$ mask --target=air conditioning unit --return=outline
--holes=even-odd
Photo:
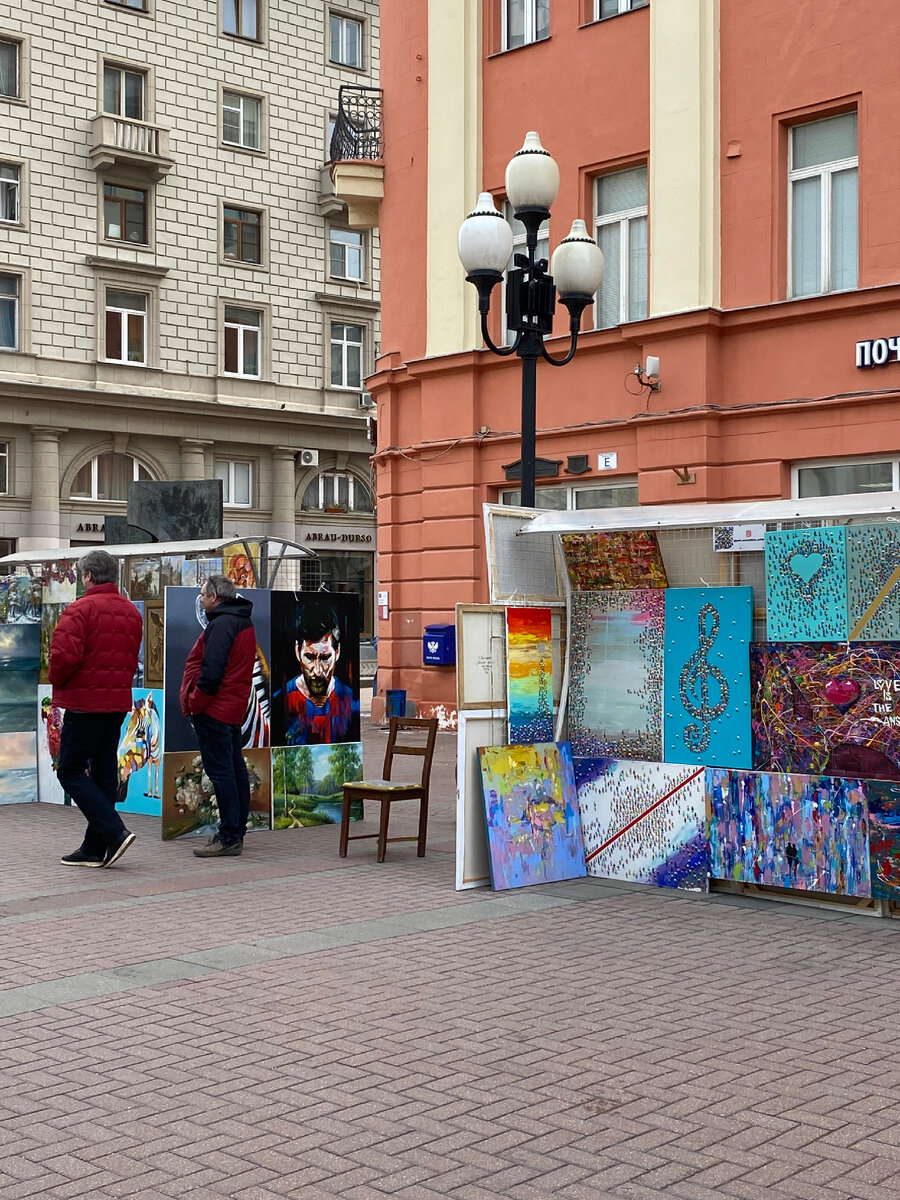
[[[365,410],[370,410],[376,407],[373,397],[367,392],[361,392],[358,396],[358,408]]]
[[[319,465],[319,451],[314,449],[303,449],[299,451],[299,461],[302,466],[307,467],[314,467]]]

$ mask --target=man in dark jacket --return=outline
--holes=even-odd
[[[61,732],[57,776],[60,784],[73,799],[89,823],[82,844],[76,851],[61,858],[62,864],[91,867],[111,867],[134,842],[136,836],[128,831],[115,809],[118,783],[117,750],[122,722],[132,706],[132,682],[137,666],[143,631],[141,612],[116,586],[118,566],[114,557],[99,549],[83,556],[77,565],[87,593],[64,609],[52,637],[49,655],[49,679],[53,687],[53,704],[65,710]]]
[[[233,582],[223,575],[212,575],[201,588],[200,598],[208,620],[207,626],[191,650],[186,662],[181,690],[182,713],[191,718],[198,739],[204,770],[214,786],[220,817],[219,830],[205,845],[194,850],[195,856],[203,858],[240,855],[250,809],[250,786],[242,751],[241,726],[247,710],[256,652],[256,639],[251,619],[252,602],[238,596]]]

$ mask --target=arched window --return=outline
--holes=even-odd
[[[74,478],[70,491],[70,498],[99,501],[125,501],[127,497],[127,484],[135,480],[148,480],[153,477],[144,465],[131,455],[111,452],[106,452],[95,456],[81,467]]]
[[[302,511],[310,511],[372,513],[373,509],[372,495],[369,488],[357,478],[349,473],[337,472],[327,472],[319,475],[308,485],[304,493],[301,505]]]

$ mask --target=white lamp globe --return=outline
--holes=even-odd
[[[458,250],[460,259],[467,274],[476,271],[494,271],[500,274],[506,269],[512,252],[513,234],[509,224],[497,209],[491,193],[481,192],[474,210],[467,216],[460,228],[458,238]]]
[[[575,219],[569,234],[557,247],[551,258],[551,271],[559,296],[578,295],[591,296],[598,290],[602,281],[604,269],[604,257],[593,238],[589,234],[583,219]]]
[[[526,134],[523,147],[516,153],[507,166],[505,179],[507,196],[514,209],[531,208],[550,209],[558,194],[560,178],[558,165],[549,153],[542,146],[537,132],[531,131]]]

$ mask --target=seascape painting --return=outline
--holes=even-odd
[[[0,734],[0,805],[34,802],[38,800],[36,745],[36,732],[20,732]]]
[[[40,628],[34,624],[18,625],[0,625],[0,734],[36,731],[37,722],[35,700],[40,668]]]

